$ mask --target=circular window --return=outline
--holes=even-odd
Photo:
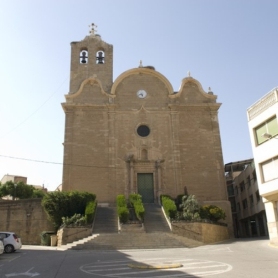
[[[140,125],[137,129],[137,131],[138,135],[142,137],[146,137],[150,134],[150,130],[148,126],[144,125]]]

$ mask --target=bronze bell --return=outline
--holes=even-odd
[[[103,52],[99,51],[97,54],[96,61],[97,59],[97,64],[104,64],[104,59]]]
[[[81,59],[81,63],[86,64],[87,62],[87,58],[89,57],[86,56],[86,52],[84,51],[83,50],[80,57]]]

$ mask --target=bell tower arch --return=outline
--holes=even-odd
[[[89,26],[91,27],[90,34],[81,41],[71,43],[71,55],[70,78],[70,90],[69,95],[77,92],[81,84],[84,80],[94,76],[98,78],[101,81],[104,91],[109,92],[111,89],[113,81],[113,46],[107,43],[102,40],[100,35],[96,33],[96,25],[92,24]]]

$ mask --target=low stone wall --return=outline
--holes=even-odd
[[[57,235],[57,245],[59,246],[74,242],[75,241],[85,238],[92,235],[92,227],[75,227],[69,228],[71,227],[67,228],[62,228],[58,230]]]
[[[195,223],[181,222],[173,222],[171,223],[172,227],[172,232],[175,234],[192,239],[198,241],[202,242],[206,244],[220,242],[229,239],[229,235],[228,228],[225,226],[215,224],[205,223],[193,222]]]
[[[54,231],[54,227],[48,219],[46,214],[41,204],[41,199],[27,199],[23,200],[0,200],[0,231],[9,231],[14,232],[19,235],[22,241],[22,244],[29,245],[41,245],[41,236],[40,236],[43,231]]]
[[[143,224],[141,223],[127,223],[125,224],[120,224],[119,233],[145,233],[145,229]]]

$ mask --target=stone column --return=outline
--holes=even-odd
[[[135,193],[134,182],[134,162],[132,161],[130,161],[130,193]]]
[[[128,174],[127,172],[128,180],[127,184],[125,188],[126,193],[126,197],[130,196],[128,195],[135,192],[134,183],[134,167],[133,154],[129,154],[126,161],[128,170],[127,168]]]
[[[265,202],[265,208],[267,216],[268,225],[268,229],[270,241],[270,243],[276,246],[278,246],[278,225],[277,206],[277,202],[273,201],[268,201],[270,202]]]

